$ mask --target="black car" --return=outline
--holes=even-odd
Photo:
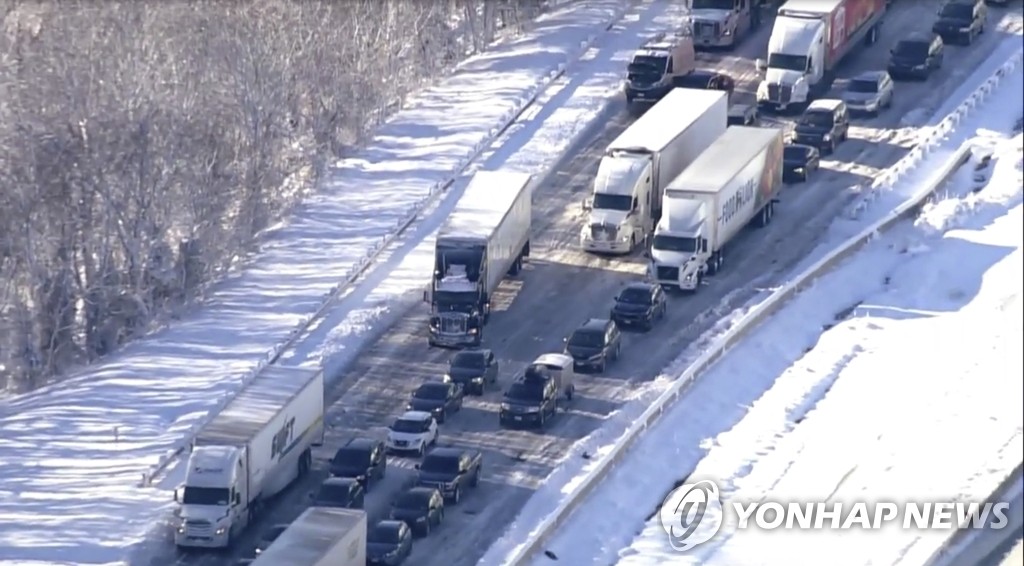
[[[444,382],[432,381],[424,383],[415,390],[407,406],[407,410],[422,411],[432,414],[438,423],[444,423],[448,414],[458,412],[462,408],[464,396],[462,385],[451,381]]]
[[[798,144],[809,145],[819,148],[825,154],[832,154],[838,145],[847,139],[849,131],[849,113],[846,105],[842,100],[828,99],[820,99],[810,103],[797,122],[794,129],[795,134],[793,141]]]
[[[482,453],[473,450],[457,448],[435,448],[426,454],[421,464],[416,466],[418,472],[416,480],[417,485],[436,488],[443,496],[454,504],[459,503],[463,491],[468,488],[474,488],[478,486],[482,469]]]
[[[324,480],[313,499],[313,506],[340,508],[362,509],[365,501],[365,489],[358,479],[353,478],[335,477]]]
[[[913,34],[899,41],[891,51],[890,58],[887,68],[890,75],[894,79],[912,78],[917,79],[926,79],[935,71],[941,68],[944,60],[944,43],[941,37],[935,34]]]
[[[730,97],[735,88],[735,82],[729,75],[713,71],[703,70],[695,70],[685,75],[674,78],[674,87],[704,90],[718,90],[726,92]]]
[[[806,182],[810,174],[820,168],[820,153],[817,148],[808,145],[794,144],[787,144],[784,149],[783,158],[783,181],[789,183]]]
[[[257,556],[266,551],[277,538],[288,528],[289,524],[278,524],[272,526],[263,533],[255,549],[255,553]]]
[[[628,285],[615,297],[615,302],[609,317],[620,327],[634,326],[648,329],[652,328],[655,322],[665,316],[667,305],[665,294],[660,285],[643,282],[636,282]]]
[[[752,126],[757,126],[760,120],[757,106],[746,104],[735,104],[728,107],[727,121],[727,125]]]
[[[609,319],[590,319],[575,331],[566,340],[565,353],[573,357],[574,369],[578,371],[585,368],[591,368],[600,372],[604,371],[609,361],[618,359],[621,349],[621,333],[615,322]]]
[[[411,553],[412,547],[412,534],[408,524],[403,521],[393,520],[385,520],[379,522],[367,532],[367,565],[372,566],[397,566],[403,563]]]
[[[514,381],[504,394],[499,413],[499,424],[504,427],[513,426],[536,426],[542,429],[546,426],[548,420],[557,413],[559,390],[555,380],[542,374],[531,374],[531,379],[524,378]]]
[[[987,7],[984,0],[950,0],[939,10],[938,19],[932,27],[932,31],[941,36],[945,42],[958,41],[965,45],[971,45],[976,37],[984,32],[987,15]]]
[[[381,479],[386,475],[387,463],[385,446],[381,440],[362,438],[356,438],[350,440],[336,452],[330,463],[329,471],[332,476],[355,478],[362,482],[368,487],[374,481]]]
[[[462,385],[464,391],[473,393],[477,395],[483,395],[487,386],[496,384],[499,367],[499,363],[492,351],[488,349],[478,349],[476,350],[464,350],[457,353],[451,358],[447,375],[450,380]]]
[[[438,526],[442,523],[444,516],[444,498],[436,488],[419,486],[408,490],[398,496],[391,507],[390,518],[407,524],[416,535],[427,536],[433,528]]]

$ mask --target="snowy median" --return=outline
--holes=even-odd
[[[733,344],[742,332],[740,328],[751,326],[773,310],[765,305],[766,296],[756,298],[759,307],[722,321],[661,378],[637,394],[637,400],[626,407],[604,427],[577,445],[577,453],[588,454],[588,458],[573,457],[552,475],[509,530],[487,553],[480,563],[493,564],[516,564],[553,545],[546,542],[589,493],[613,467],[615,463],[668,402],[677,396],[683,384],[718,357],[727,344]],[[1004,53],[998,49],[995,67],[1006,62],[993,80],[984,75],[975,78],[976,92],[970,94],[954,111],[957,117],[943,119],[935,129],[926,131],[917,150],[895,166],[902,180],[887,175],[877,188],[891,198],[884,199],[889,207],[894,206],[893,195],[918,202],[926,196],[927,185],[932,188],[943,175],[942,167],[952,168],[950,158],[957,160],[964,154],[957,149],[965,131],[968,138],[974,134],[970,123],[960,123],[982,102],[987,100],[991,91],[1003,78],[1010,77],[1013,84],[999,89],[1002,97],[1018,94],[1020,52],[1018,40],[1008,64]],[[573,539],[553,551],[558,554],[570,547],[610,549],[608,542],[591,523],[582,530],[593,534],[591,538]],[[834,253],[809,273],[819,273],[838,262],[869,237],[860,233],[854,246],[849,241],[841,246],[848,251]],[[780,295],[792,295],[797,286],[790,284],[787,289],[775,294],[771,303],[781,304]],[[858,233],[878,218],[866,218],[860,213]],[[601,510],[597,513],[618,523],[622,515]],[[884,218],[881,225],[888,227],[896,218]],[[698,451],[699,441],[686,446]],[[694,356],[697,351],[704,352],[694,363]],[[901,214],[912,207],[901,208]]]
[[[0,557],[31,560],[73,551],[82,560],[106,562],[122,554],[127,543],[124,517],[133,517],[140,532],[166,508],[168,493],[133,487],[156,457],[175,450],[203,419],[237,391],[249,374],[279,354],[283,340],[296,335],[340,288],[384,248],[385,243],[495,139],[629,7],[609,0],[587,0],[571,4],[539,20],[528,35],[499,45],[461,65],[454,74],[416,98],[380,129],[368,148],[336,165],[333,178],[295,212],[289,223],[269,233],[261,253],[247,270],[222,283],[202,311],[151,337],[132,344],[113,357],[54,386],[8,400],[0,414],[4,443],[0,465]]]

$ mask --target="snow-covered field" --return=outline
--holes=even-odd
[[[1021,136],[1003,134],[1021,112],[1022,75],[1018,69],[988,106],[992,111],[963,127],[977,146],[994,150],[994,167],[982,191],[974,195],[970,168],[957,174],[945,198],[927,207],[916,222],[899,225],[800,296],[699,380],[680,402],[638,442],[631,453],[545,547],[562,563],[583,564],[807,564],[921,564],[951,533],[940,531],[827,532],[732,532],[727,524],[715,539],[683,555],[673,552],[657,519],[646,521],[676,482],[688,477],[717,479],[725,498],[756,500],[767,497],[813,499],[834,492],[839,499],[984,499],[1021,460],[1024,393],[1021,380],[1022,278]],[[552,564],[542,554],[533,563]]]
[[[62,562],[73,554],[75,563],[108,563],[122,558],[128,547],[142,538],[155,517],[167,507],[167,491],[135,488],[145,471],[224,398],[239,388],[242,376],[322,302],[325,293],[418,202],[493,137],[503,121],[532,98],[558,68],[579,54],[583,41],[601,33],[625,9],[621,2],[589,0],[569,5],[542,18],[530,33],[467,61],[450,77],[420,96],[381,129],[371,145],[357,157],[339,162],[334,179],[270,236],[252,267],[222,285],[202,311],[162,332],[131,345],[110,360],[54,386],[7,400],[0,409],[0,560]]]

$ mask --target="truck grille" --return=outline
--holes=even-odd
[[[670,266],[658,266],[656,270],[657,279],[660,281],[678,281],[679,273],[679,268]]]
[[[697,37],[716,37],[719,35],[718,30],[718,24],[711,22],[702,22],[698,21],[693,23],[693,35]]]
[[[591,225],[591,231],[592,239],[600,241],[613,240],[617,237],[617,227],[605,224],[596,223]]]
[[[447,334],[465,334],[467,330],[467,319],[465,315],[457,314],[444,314],[440,316],[439,325],[439,332]]]
[[[213,526],[209,521],[203,520],[187,520],[185,524],[185,531],[188,536],[197,537],[212,537],[213,533]]]
[[[784,103],[789,103],[792,97],[792,87],[788,85],[770,84],[768,86],[768,97],[770,101]]]

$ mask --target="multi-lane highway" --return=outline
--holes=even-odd
[[[944,68],[927,83],[899,83],[894,107],[878,118],[856,121],[849,141],[841,146],[811,183],[786,187],[773,225],[744,235],[730,251],[725,269],[692,296],[672,297],[667,319],[650,333],[626,335],[621,358],[603,374],[582,377],[577,383],[577,401],[544,432],[503,430],[498,427],[497,409],[501,391],[490,391],[483,398],[468,397],[464,409],[442,425],[442,444],[472,447],[484,451],[484,477],[480,486],[447,512],[444,526],[416,543],[411,563],[420,566],[457,566],[475,564],[545,478],[562,462],[574,443],[591,433],[632,396],[639,385],[656,377],[662,368],[722,315],[739,306],[761,288],[772,285],[815,247],[833,219],[857,197],[857,186],[903,156],[917,132],[900,124],[904,115],[935,110],[984,61],[1001,38],[1000,26],[1020,26],[1020,18],[992,9],[992,25],[972,47],[949,47]],[[579,203],[587,195],[603,148],[629,124],[630,116],[621,102],[616,114],[585,148],[540,189],[535,199],[532,259],[521,275],[503,284],[486,337],[486,346],[495,350],[502,364],[501,387],[538,354],[562,349],[562,338],[587,317],[605,315],[618,288],[645,273],[642,256],[607,260],[580,252],[576,243],[583,218]],[[292,520],[308,505],[309,497],[325,474],[326,462],[343,441],[356,435],[384,435],[384,429],[403,409],[411,391],[424,380],[441,376],[451,352],[426,347],[427,307],[418,305],[354,361],[329,393],[328,422],[331,426],[325,446],[317,452],[316,471],[284,494],[260,524],[251,529],[230,556],[211,554],[178,555],[167,540],[153,543],[167,546],[160,564],[223,564],[250,554],[263,528]],[[938,0],[896,4],[888,17],[880,43],[853,57],[840,72],[840,76],[884,67],[890,46],[905,33],[930,27]],[[766,52],[770,22],[732,54],[702,55],[702,66],[728,71],[737,81],[739,102],[752,102],[756,78],[753,61]],[[396,494],[413,478],[412,460],[391,457],[388,478],[372,488],[366,502],[371,521],[382,517]]]

